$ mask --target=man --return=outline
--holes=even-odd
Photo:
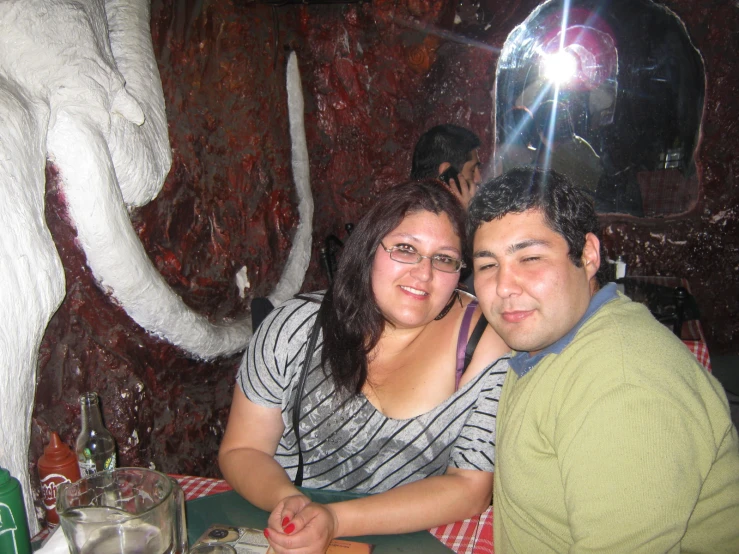
[[[431,128],[421,136],[415,146],[412,163],[411,179],[439,178],[443,177],[448,183],[452,191],[462,204],[467,207],[477,187],[481,182],[481,177],[479,169],[480,163],[478,152],[481,140],[472,131],[456,125],[448,124],[442,124]]]
[[[589,195],[558,173],[520,167],[480,187],[468,210],[477,297],[490,324],[514,351],[498,408],[494,507],[496,553],[595,552],[739,552],[739,441],[721,385],[699,365],[687,348],[643,306],[617,293],[613,283],[600,287],[601,252],[598,221]]]

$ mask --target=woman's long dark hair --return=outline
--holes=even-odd
[[[379,341],[385,325],[385,319],[376,302],[372,288],[371,275],[376,251],[382,238],[399,226],[404,218],[409,214],[422,211],[427,211],[437,215],[446,214],[461,242],[464,259],[468,259],[464,208],[446,187],[435,179],[398,185],[387,190],[359,222],[344,246],[336,275],[324,298],[318,317],[323,333],[322,363],[325,371],[329,371],[339,392],[349,395],[359,394],[367,378],[369,354]]]

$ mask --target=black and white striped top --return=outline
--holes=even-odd
[[[304,461],[304,486],[310,488],[375,493],[430,476],[444,474],[448,466],[492,472],[494,467],[495,439],[495,416],[501,389],[508,366],[508,358],[504,357],[493,363],[445,401],[427,413],[410,419],[399,420],[383,416],[362,394],[340,401],[331,380],[320,367],[321,335],[307,377],[301,405],[300,430]],[[292,299],[272,311],[255,333],[241,364],[238,381],[248,399],[261,406],[280,407],[285,428],[274,457],[293,479],[297,468],[297,451],[292,425],[292,411],[295,389],[321,296],[317,294],[315,302],[304,299]]]

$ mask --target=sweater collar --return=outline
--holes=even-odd
[[[546,356],[550,354],[559,354],[564,348],[570,344],[579,330],[602,306],[618,297],[616,283],[608,283],[595,294],[591,299],[587,310],[575,326],[565,335],[554,343],[533,356],[526,352],[517,352],[509,362],[510,366],[520,379],[528,373]]]

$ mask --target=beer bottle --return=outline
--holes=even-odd
[[[81,477],[84,478],[100,471],[111,470],[116,467],[116,457],[115,442],[111,434],[103,425],[97,394],[91,391],[80,396],[82,426],[76,442],[76,451]]]

